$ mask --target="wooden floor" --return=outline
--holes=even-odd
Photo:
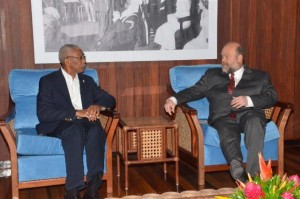
[[[115,174],[114,177],[114,193],[109,197],[122,197],[128,195],[142,195],[148,193],[161,193],[169,191],[177,191],[181,192],[187,190],[198,190],[196,178],[197,174],[195,169],[184,163],[180,163],[180,184],[178,189],[175,184],[174,173],[174,165],[170,163],[168,166],[168,173],[164,176],[162,164],[153,164],[134,166],[129,167],[129,191],[124,191],[124,174],[121,169],[121,176],[119,179]],[[63,199],[64,190],[64,186],[52,186],[54,187],[43,188],[39,188],[24,190],[20,191],[20,199]],[[288,175],[296,174],[300,175],[300,145],[294,146],[285,146],[285,170]],[[225,187],[237,187],[231,178],[229,172],[214,172],[206,174],[206,181],[205,188],[212,188],[217,189]],[[11,199],[11,192],[10,187],[11,185],[10,178],[0,178],[0,199]],[[107,197],[106,190],[106,183],[104,182],[101,188],[101,197]],[[114,157],[114,174],[116,173],[116,160]]]

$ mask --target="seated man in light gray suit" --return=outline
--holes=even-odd
[[[209,116],[208,121],[217,131],[219,135],[221,148],[225,158],[230,166],[230,171],[231,175],[235,180],[239,180],[243,182],[247,180],[246,172],[255,177],[259,170],[258,157],[258,153],[263,150],[265,132],[266,120],[263,109],[273,106],[277,101],[277,94],[272,85],[269,77],[267,73],[262,71],[251,69],[244,65],[244,51],[239,43],[233,42],[229,42],[223,48],[221,53],[222,57],[222,68],[210,69],[206,72],[196,84],[191,87],[177,93],[173,96],[167,99],[164,107],[166,112],[170,114],[174,112],[176,105],[185,102],[192,101],[207,97],[209,104]],[[247,161],[247,168],[245,173],[242,163],[243,158],[240,147],[241,132],[245,132],[245,143],[248,150]]]

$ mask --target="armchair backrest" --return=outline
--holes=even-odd
[[[203,64],[205,65],[200,65],[182,66],[184,65],[176,66],[174,67],[169,70],[170,82],[172,88],[174,92],[178,92],[193,85],[204,75],[207,70],[207,69],[214,68],[218,68],[222,66],[218,64]],[[209,106],[208,102],[206,98],[203,99],[191,102],[188,103],[189,106],[197,110],[201,110],[202,111],[197,111],[198,117],[200,119],[207,119],[209,114]]]
[[[30,128],[34,128],[39,123],[36,112],[36,105],[39,83],[40,78],[54,71],[59,69],[14,69],[10,71],[9,78],[9,87],[10,93],[12,100],[15,104],[15,109],[14,128],[17,129]],[[97,84],[99,83],[97,71],[94,69],[86,69],[84,74],[91,76]]]

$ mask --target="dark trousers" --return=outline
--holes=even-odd
[[[226,161],[230,164],[231,161],[235,159],[242,162],[243,158],[240,146],[241,136],[242,131],[245,135],[245,140],[244,140],[247,150],[247,167],[246,172],[255,177],[259,170],[258,153],[263,151],[265,131],[265,127],[267,121],[263,112],[256,110],[252,110],[242,113],[238,113],[236,119],[232,119],[228,117],[224,117],[219,119],[211,125],[217,130],[219,135],[221,148]]]
[[[75,188],[80,189],[84,187],[84,170],[83,159],[84,149],[85,149],[87,164],[88,173],[87,174],[87,181],[89,182],[94,176],[99,176],[100,180],[99,185],[100,188],[101,182],[101,178],[103,173],[104,165],[104,155],[105,149],[106,135],[99,121],[94,122],[90,122],[86,119],[76,119],[70,122],[65,121],[61,122],[54,132],[50,135],[61,139],[63,148],[65,153],[66,171],[67,175],[66,182],[66,191]]]

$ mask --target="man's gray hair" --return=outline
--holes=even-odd
[[[67,54],[70,50],[77,49],[81,49],[78,45],[74,44],[66,44],[62,46],[59,51],[59,61],[62,66],[63,66],[64,62],[65,59],[68,54]]]

